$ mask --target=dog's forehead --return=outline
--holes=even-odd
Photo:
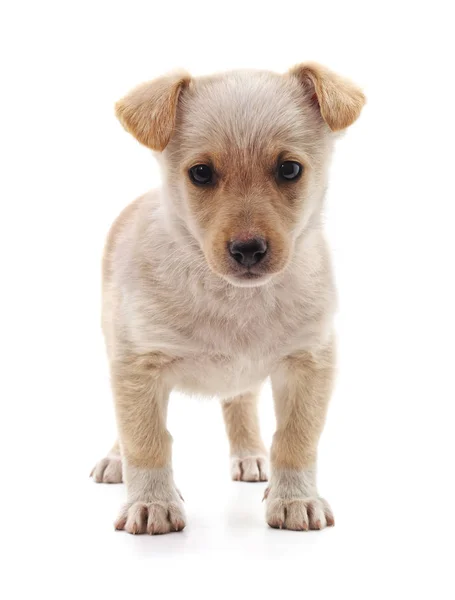
[[[229,147],[256,148],[269,145],[274,142],[279,145],[301,146],[305,142],[313,143],[320,130],[320,124],[313,111],[304,103],[302,91],[297,81],[274,73],[251,71],[235,71],[219,76],[195,79],[183,95],[178,126],[180,140],[186,147],[197,147],[202,151],[220,151]]]

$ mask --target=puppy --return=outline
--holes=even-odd
[[[271,474],[266,496],[266,520],[271,527],[298,530],[319,529],[335,524],[329,504],[319,496],[316,484],[317,448],[332,388],[335,357],[332,327],[335,297],[329,256],[320,221],[335,135],[357,120],[365,101],[363,93],[349,81],[316,64],[300,64],[284,75],[258,71],[238,71],[195,79],[186,74],[172,74],[139,86],[116,104],[116,113],[123,126],[140,142],[157,153],[164,186],[137,199],[122,212],[109,231],[103,262],[103,327],[109,359],[118,428],[119,441],[93,471],[95,482],[126,482],[127,502],[117,518],[116,528],[132,533],[161,534],[184,529],[186,521],[182,500],[174,482],[171,461],[172,438],[166,427],[167,404],[172,390],[217,397],[221,402],[231,451],[232,479],[246,481],[267,481],[268,459],[259,429],[256,403],[261,385],[270,375],[278,425],[271,449]]]

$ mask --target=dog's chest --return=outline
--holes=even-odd
[[[315,334],[319,335],[320,325],[315,329],[313,322],[305,318],[305,312],[301,302],[275,302],[261,306],[239,307],[237,312],[231,310],[222,315],[211,315],[206,312],[204,320],[199,318],[192,323],[191,334],[186,337],[185,344],[189,350],[179,365],[177,386],[188,392],[227,397],[242,393],[264,381],[283,357],[294,351],[311,345],[311,339]]]
[[[310,350],[320,343],[330,328],[332,305],[330,289],[321,286],[315,277],[305,280],[294,275],[289,277],[279,286],[245,290],[226,286],[214,289],[186,286],[182,286],[177,295],[172,289],[167,294],[157,295],[140,294],[138,303],[125,301],[124,306],[129,316],[130,329],[137,353],[161,352],[177,359],[172,369],[174,387],[186,392],[210,396],[231,397],[253,388],[265,380],[284,357],[297,351]]]

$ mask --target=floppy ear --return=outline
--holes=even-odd
[[[362,91],[352,82],[334,73],[328,69],[316,63],[303,63],[291,69],[290,74],[298,79],[311,99],[317,102],[321,115],[332,131],[337,131],[347,128],[358,118],[366,100]]]
[[[168,143],[175,125],[178,100],[182,90],[190,81],[190,76],[184,72],[165,76],[138,86],[116,104],[115,108],[117,117],[125,129],[135,137],[139,142],[152,149],[158,151],[164,150]]]

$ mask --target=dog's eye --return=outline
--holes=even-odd
[[[213,172],[210,166],[203,164],[198,164],[189,169],[189,175],[194,184],[201,185],[206,185],[212,183],[213,177]]]
[[[289,181],[297,179],[301,174],[303,170],[302,165],[297,162],[293,161],[284,161],[279,167],[279,177],[284,180]]]

